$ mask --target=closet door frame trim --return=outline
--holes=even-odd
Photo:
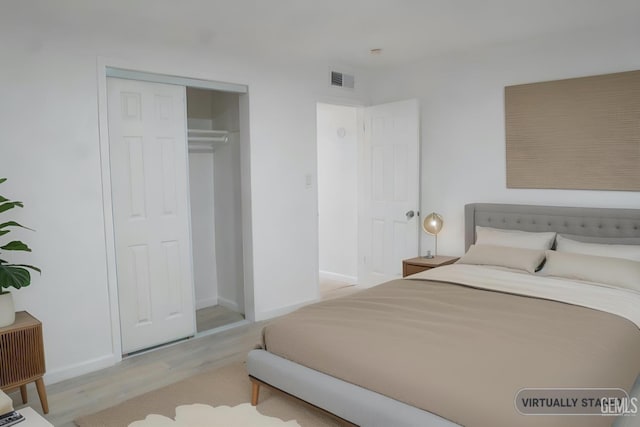
[[[148,82],[170,84],[188,87],[238,93],[243,94],[248,92],[247,86],[239,84],[213,81],[163,74],[105,66],[106,77],[112,77],[133,80],[139,80]]]
[[[122,360],[122,350],[116,262],[115,240],[109,147],[107,92],[107,77],[116,77],[160,83],[164,83],[244,94],[248,94],[248,86],[239,84],[221,82],[192,77],[181,77],[189,74],[176,70],[167,70],[156,67],[113,58],[97,57],[98,119],[103,208],[108,296],[109,300],[112,342],[112,357],[109,358],[114,364]],[[255,319],[255,308],[253,302],[252,264],[247,262],[252,260],[252,245],[246,243],[251,241],[250,206],[243,203],[243,242],[245,279],[244,283],[245,307],[245,318],[252,323]],[[241,143],[248,146],[248,136],[241,136]],[[241,183],[242,190],[250,192],[247,183]],[[110,366],[103,363],[99,368]],[[248,198],[243,193],[243,201]],[[248,219],[248,225],[244,219]]]

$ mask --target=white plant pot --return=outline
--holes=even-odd
[[[15,322],[15,309],[12,294],[7,292],[0,295],[0,328],[5,327],[11,325]]]

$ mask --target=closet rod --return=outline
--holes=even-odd
[[[200,129],[188,128],[188,133],[194,135],[203,135],[216,136],[220,136],[227,135],[229,132],[225,130],[218,130]]]
[[[189,142],[201,142],[222,143],[227,143],[228,141],[228,136],[224,135],[226,136],[209,136],[207,137],[203,136],[199,137],[189,136],[188,139]]]

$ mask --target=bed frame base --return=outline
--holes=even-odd
[[[434,414],[372,391],[298,364],[263,350],[253,350],[248,354],[246,367],[252,384],[252,403],[258,403],[260,387],[264,386],[282,393],[331,415],[335,419],[347,426],[390,427],[458,427],[458,425]]]
[[[358,427],[358,426],[338,416],[319,407],[297,397],[280,389],[262,381],[250,375],[249,378],[252,383],[252,391],[251,406],[258,406],[260,387],[263,386],[279,394],[303,404],[305,406],[323,413],[324,414],[337,421],[346,427]]]

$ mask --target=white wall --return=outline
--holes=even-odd
[[[165,44],[121,38],[116,30],[109,36],[92,33],[92,22],[83,22],[86,31],[76,33],[65,27],[29,25],[14,17],[9,6],[0,15],[0,121],[0,172],[9,179],[2,191],[25,202],[26,208],[11,218],[37,229],[27,237],[34,253],[23,259],[43,268],[43,276],[36,276],[31,287],[14,293],[17,309],[26,309],[43,321],[49,383],[116,363],[118,358],[116,342],[112,340],[112,327],[119,321],[111,316],[110,285],[116,279],[107,275],[105,223],[98,119],[98,58],[107,58],[108,63],[161,73],[247,84],[250,92],[241,102],[241,108],[251,119],[242,143],[248,149],[241,154],[250,167],[242,171],[244,189],[250,189],[251,198],[242,202],[252,210],[244,214],[254,239],[246,244],[244,257],[250,264],[251,295],[246,296],[257,319],[264,319],[317,297],[317,187],[305,188],[305,174],[316,175],[316,102],[328,99],[365,100],[360,86],[355,92],[329,89],[326,62],[300,63],[291,58],[248,57],[241,52],[221,55],[216,44]]]
[[[196,309],[218,305],[218,275],[215,240],[215,213],[214,190],[214,153],[193,153],[189,152],[189,174],[191,217],[192,245]]]
[[[357,109],[353,107],[319,103],[317,107],[318,182],[319,242],[319,267],[322,275],[338,280],[353,282],[357,281],[357,251],[358,247],[357,234],[357,203],[358,199],[357,176]],[[344,135],[339,134],[339,130],[344,131]]]
[[[223,146],[217,148],[214,154],[214,172],[216,211],[216,219],[215,223],[216,231],[216,245],[218,269],[219,304],[238,312],[244,312],[244,276],[243,269],[242,218],[240,160],[240,148],[238,132],[234,132],[229,135],[229,142]]]
[[[544,190],[506,189],[505,144],[503,93],[504,86],[535,82],[640,69],[640,25],[634,30],[624,29],[555,36],[526,43],[521,42],[433,58],[408,66],[378,71],[370,78],[372,103],[377,103],[419,96],[421,104],[422,171],[421,212],[436,211],[444,216],[444,227],[438,238],[438,249],[441,254],[459,255],[464,252],[463,204],[474,202],[494,202],[609,207],[640,208],[640,192]],[[433,238],[423,234],[422,252],[433,248]]]

